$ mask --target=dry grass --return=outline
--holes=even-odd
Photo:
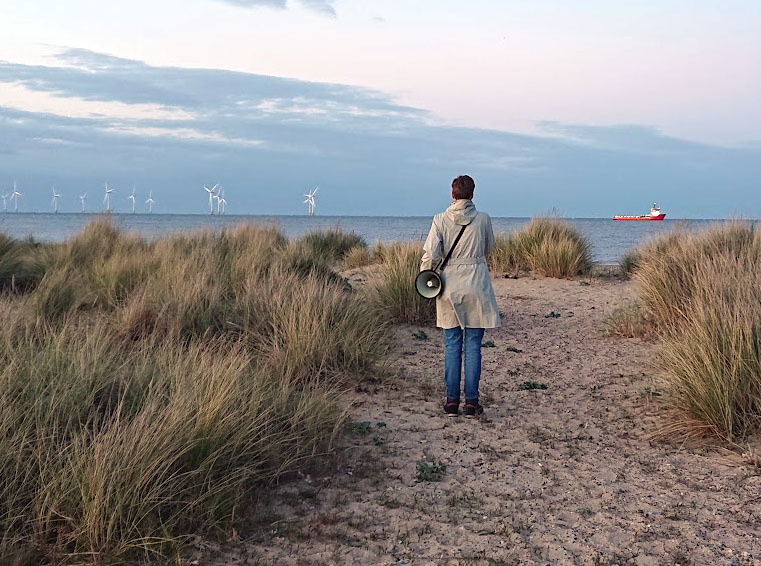
[[[613,311],[604,321],[605,333],[610,336],[614,336],[630,338],[640,338],[649,339],[655,337],[655,330],[654,326],[645,316],[639,303],[634,302],[618,308]]]
[[[417,293],[414,287],[414,281],[420,270],[420,263],[422,255],[422,244],[400,244],[396,243],[386,248],[383,263],[383,269],[377,282],[371,285],[369,290],[371,299],[379,311],[385,313],[394,321],[417,324],[431,324],[435,319],[435,301],[424,299]]]
[[[347,251],[344,258],[344,263],[346,268],[349,269],[364,267],[370,264],[371,261],[369,249],[365,246],[355,246]]]
[[[12,266],[2,274],[6,290],[0,301],[4,324],[0,331],[0,456],[0,557],[22,565],[45,562],[121,562],[137,554],[170,554],[191,534],[224,532],[245,509],[252,493],[267,482],[305,465],[328,450],[343,418],[340,391],[369,376],[388,348],[387,328],[380,315],[326,266],[322,256],[310,259],[302,244],[287,242],[277,230],[243,226],[220,233],[200,232],[148,242],[99,220],[61,246],[37,246],[0,239],[0,266]],[[7,282],[29,265],[40,265],[29,285],[11,291]]]
[[[758,267],[761,256],[761,237],[751,223],[734,220],[700,232],[678,231],[648,244],[641,252],[634,278],[639,290],[642,313],[662,337],[662,354],[658,364],[663,368],[679,420],[670,430],[691,434],[714,434],[733,442],[758,427],[761,411],[761,272]]]
[[[502,272],[514,272],[523,271],[534,272],[548,277],[565,278],[590,272],[592,264],[590,241],[577,230],[561,219],[555,218],[534,218],[525,227],[510,234],[497,236],[495,247],[489,257],[489,265],[492,270]]]
[[[352,232],[348,233],[344,233],[340,227],[337,227],[326,230],[312,232],[304,236],[302,240],[309,250],[312,257],[319,257],[332,262],[337,262],[342,261],[348,252],[352,249],[358,247],[367,248],[367,243],[362,236]]]

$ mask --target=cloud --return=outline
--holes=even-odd
[[[232,5],[246,8],[267,7],[282,9],[286,9],[287,5],[285,0],[218,0]],[[315,11],[331,17],[336,17],[336,12],[334,6],[334,0],[300,0],[300,3],[306,7]]]
[[[322,212],[338,214],[430,214],[445,204],[449,180],[466,171],[477,178],[480,204],[495,215],[525,216],[556,208],[574,216],[604,216],[619,210],[639,210],[651,200],[663,201],[672,216],[711,216],[729,214],[741,204],[744,214],[761,214],[761,199],[751,181],[761,176],[761,147],[724,148],[666,137],[651,127],[632,125],[602,127],[545,122],[539,135],[439,125],[427,111],[398,104],[385,93],[363,88],[212,69],[155,67],[136,61],[79,49],[61,51],[57,67],[0,62],[0,169],[7,178],[0,178],[0,192],[9,179],[17,178],[28,189],[26,207],[47,209],[47,187],[52,183],[64,191],[96,189],[106,180],[115,185],[154,188],[166,210],[177,212],[202,212],[204,202],[194,198],[201,182],[222,182],[240,213],[299,213],[304,188],[320,183],[323,188]],[[25,99],[57,101],[48,105],[2,106],[7,84],[31,94]]]

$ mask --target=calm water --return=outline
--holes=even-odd
[[[353,231],[363,236],[370,242],[380,239],[386,241],[424,239],[431,224],[431,217],[298,216],[242,216],[230,215],[209,217],[204,215],[116,214],[112,216],[116,224],[126,230],[137,231],[149,238],[174,232],[210,227],[218,228],[244,222],[266,223],[278,225],[287,236],[300,236],[310,231],[337,226],[346,231]],[[618,222],[607,219],[567,219],[570,223],[579,228],[592,242],[595,260],[605,263],[615,263],[623,253],[649,237],[670,229],[677,221],[698,227],[706,225],[713,221],[703,220],[676,221],[667,219],[661,222]],[[41,213],[0,213],[0,231],[17,238],[32,236],[36,239],[47,241],[61,241],[75,233],[91,220],[100,216],[95,214]],[[528,222],[528,218],[503,218],[493,217],[494,232],[508,232]]]

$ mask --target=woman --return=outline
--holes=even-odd
[[[470,176],[464,175],[453,179],[451,194],[453,201],[448,209],[434,217],[431,229],[424,246],[421,270],[434,269],[451,247],[464,225],[464,231],[449,261],[440,275],[444,284],[443,293],[436,299],[437,325],[444,331],[446,398],[443,411],[452,417],[459,414],[461,371],[464,342],[465,393],[464,413],[467,417],[483,414],[483,408],[479,402],[479,385],[481,370],[481,349],[484,330],[502,326],[485,257],[491,252],[495,242],[490,217],[486,213],[478,212],[472,202],[475,184]]]

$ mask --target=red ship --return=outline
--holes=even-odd
[[[661,212],[661,208],[655,202],[651,209],[649,214],[637,215],[617,215],[613,216],[613,220],[620,220],[643,221],[661,221],[665,218],[666,214]]]

